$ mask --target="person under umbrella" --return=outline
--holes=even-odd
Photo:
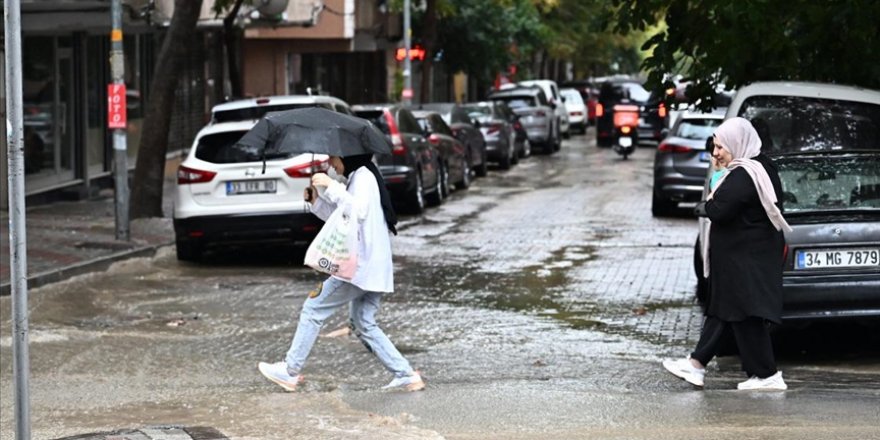
[[[350,306],[350,327],[362,342],[394,376],[384,389],[404,389],[411,391],[424,390],[425,384],[419,372],[415,371],[377,324],[375,318],[383,295],[393,292],[393,274],[390,235],[396,233],[397,219],[382,177],[372,160],[373,152],[391,151],[387,141],[380,135],[381,143],[370,144],[372,135],[367,132],[376,128],[361,120],[365,127],[345,126],[331,126],[331,130],[326,130],[318,124],[306,130],[303,124],[288,124],[286,129],[269,129],[263,141],[284,149],[300,148],[299,152],[312,152],[318,154],[352,152],[357,154],[339,156],[331,154],[329,161],[331,168],[348,179],[347,187],[324,173],[317,173],[311,177],[311,186],[304,191],[304,196],[314,214],[325,221],[338,207],[348,207],[358,223],[358,268],[350,282],[331,276],[315,291],[310,294],[303,305],[296,331],[284,360],[272,363],[260,362],[257,367],[265,377],[289,391],[294,391],[303,380],[303,367],[325,321],[339,308],[347,304]],[[291,143],[279,144],[277,140],[297,131],[311,131],[313,140],[321,137],[349,143],[345,145],[328,145],[301,143],[296,147]]]
[[[770,159],[761,153],[762,144],[757,132],[748,120],[738,117],[727,120],[716,129],[713,140],[715,159],[729,170],[715,184],[706,201],[697,206],[697,214],[710,220],[707,234],[701,236],[704,273],[710,284],[709,297],[700,338],[695,349],[687,358],[663,361],[664,368],[674,375],[700,387],[704,386],[705,366],[715,355],[731,333],[736,342],[744,370],[749,379],[737,385],[739,390],[786,390],[787,386],[776,366],[768,324],[781,322],[782,300],[782,260],[784,241],[783,231],[792,231],[782,214],[781,184],[776,167]]]

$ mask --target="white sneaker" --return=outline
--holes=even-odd
[[[672,360],[664,360],[662,364],[664,368],[674,375],[698,387],[704,387],[705,368],[697,368],[693,366],[689,357],[687,358]]]
[[[421,374],[417,371],[410,376],[398,377],[394,379],[388,384],[381,389],[405,389],[408,391],[417,391],[425,389],[425,383],[420,375]]]
[[[738,384],[737,387],[738,390],[758,390],[779,391],[783,391],[787,390],[787,386],[783,379],[781,371],[778,371],[777,373],[767,378],[760,378],[754,376],[747,380]]]
[[[288,373],[286,362],[282,361],[274,363],[259,362],[258,367],[259,371],[268,379],[274,382],[283,388],[288,391],[295,391],[297,386],[305,380],[302,375],[293,376]]]

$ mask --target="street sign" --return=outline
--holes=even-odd
[[[127,120],[126,109],[126,89],[125,84],[108,84],[108,128],[115,129],[125,129]]]

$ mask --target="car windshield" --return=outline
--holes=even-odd
[[[674,136],[695,140],[705,140],[713,135],[715,128],[722,122],[721,119],[704,119],[695,118],[691,119],[684,119],[680,121],[674,134]]]
[[[537,106],[535,98],[528,96],[507,96],[495,98],[495,100],[502,101],[506,102],[508,106],[512,109],[517,109]]]
[[[488,121],[492,119],[492,111],[491,107],[487,106],[464,106],[463,109],[467,113],[469,117],[483,122]]]
[[[266,114],[270,112],[276,112],[302,108],[321,107],[330,110],[334,109],[329,103],[323,104],[302,103],[300,104],[290,104],[268,105],[240,108],[240,109],[213,111],[213,119],[215,123],[237,121],[255,120],[261,118]]]
[[[880,151],[880,105],[849,101],[785,96],[757,96],[746,99],[738,115],[750,120],[761,137],[763,145],[762,150],[770,154],[787,154],[809,152],[860,150],[869,150]]]
[[[230,131],[228,132],[218,133],[206,135],[200,138],[196,147],[195,157],[204,161],[217,164],[233,163],[254,162],[262,161],[264,159],[262,150],[253,147],[241,146],[236,144],[247,131]],[[272,160],[285,159],[295,156],[295,153],[271,153],[265,156],[265,160]]]
[[[777,160],[784,196],[785,213],[799,213],[848,210],[858,211],[863,210],[880,210],[880,155],[846,154],[844,155],[825,155],[814,157],[784,157]]]
[[[562,96],[566,99],[566,104],[583,104],[583,100],[580,94],[577,90],[571,89],[564,89],[560,91]]]

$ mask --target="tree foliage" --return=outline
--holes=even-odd
[[[760,0],[744,0],[737,2],[722,0],[613,0],[615,8],[611,17],[620,32],[643,31],[659,21],[665,21],[667,28],[654,34],[642,48],[654,51],[645,59],[643,67],[649,71],[648,86],[656,89],[668,86],[669,75],[682,74],[692,82],[688,90],[689,101],[710,102],[719,86],[734,89],[755,81],[770,80],[790,80],[840,83],[880,89],[880,35],[877,31],[880,20],[880,2],[871,0],[827,1],[799,0],[780,1]]]

